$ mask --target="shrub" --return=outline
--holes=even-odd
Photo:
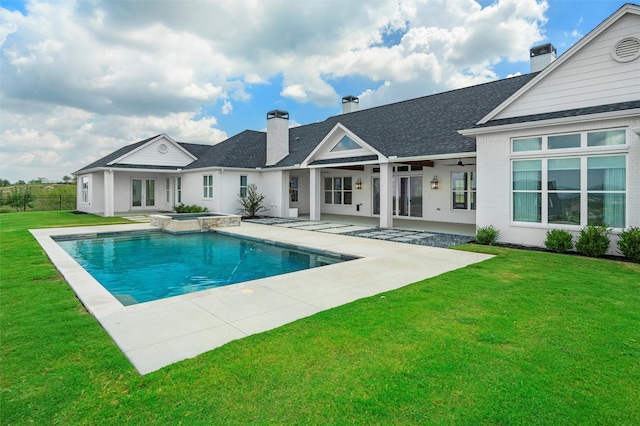
[[[497,242],[499,235],[499,231],[491,225],[485,227],[481,227],[477,229],[475,240],[480,244],[487,245],[493,245]]]
[[[608,235],[610,229],[603,225],[588,225],[581,230],[575,245],[577,251],[584,255],[592,257],[599,257],[605,254],[609,248],[610,242]]]
[[[628,258],[636,261],[640,261],[640,228],[636,227],[633,227],[628,230],[624,231],[619,234],[619,239],[617,243],[620,253],[624,256]]]
[[[173,206],[173,209],[178,213],[195,213],[206,212],[209,210],[205,207],[203,207],[193,204],[195,205],[185,205],[182,203]]]
[[[33,204],[34,198],[33,194],[30,188],[22,188],[14,187],[3,202],[6,202],[9,206],[13,207],[17,211],[25,211],[29,208],[33,208]]]
[[[246,195],[244,197],[241,192],[239,196],[242,209],[238,209],[241,214],[245,214],[250,217],[256,217],[260,213],[267,210],[262,204],[262,202],[266,196],[263,194],[258,194],[256,185],[252,183],[247,185],[246,191]]]
[[[547,231],[545,243],[545,247],[549,250],[559,253],[565,253],[573,248],[572,234],[568,231],[555,229],[553,230]]]

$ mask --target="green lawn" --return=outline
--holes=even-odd
[[[493,253],[494,259],[396,290],[317,314],[280,328],[231,343],[192,359],[140,377],[98,323],[85,311],[26,229],[49,226],[67,226],[118,222],[114,219],[58,212],[0,214],[1,424],[26,424],[169,424],[205,425],[218,424],[475,424],[526,425],[573,424],[632,425],[640,420],[640,264],[468,245],[462,249]]]

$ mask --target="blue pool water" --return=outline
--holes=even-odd
[[[242,238],[211,232],[202,233],[172,234],[161,232],[95,235],[91,237],[68,237],[56,238],[57,243],[124,305],[130,305],[266,277],[332,264],[352,259],[346,256],[328,254],[294,247]]]

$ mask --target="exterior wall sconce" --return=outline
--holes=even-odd
[[[355,189],[360,190],[363,188],[363,184],[361,178],[357,178],[355,184]]]
[[[430,183],[431,185],[431,189],[437,190],[438,188],[439,190],[439,183],[437,176],[434,176]]]

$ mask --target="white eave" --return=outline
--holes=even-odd
[[[529,121],[500,125],[482,127],[459,130],[458,133],[464,136],[473,137],[478,135],[489,134],[499,132],[528,128],[532,129],[564,124],[600,121],[613,119],[635,117],[640,116],[640,109],[632,109],[617,111],[613,111],[593,114],[556,118],[543,120]]]
[[[322,140],[303,161],[301,164],[302,167],[310,167],[309,164],[314,161],[317,154],[328,142],[336,133],[341,131],[358,144],[371,152],[364,155],[377,155],[379,159],[384,157],[384,155],[378,151],[342,124],[338,122],[326,135]],[[349,151],[344,151],[346,156]],[[356,164],[365,164],[359,162]]]
[[[144,148],[162,138],[173,144],[177,148],[189,157],[194,161],[198,159],[196,157],[167,135],[163,133],[157,136],[138,147],[111,161],[106,164],[110,165],[117,164],[123,160],[139,151],[143,150]]]

